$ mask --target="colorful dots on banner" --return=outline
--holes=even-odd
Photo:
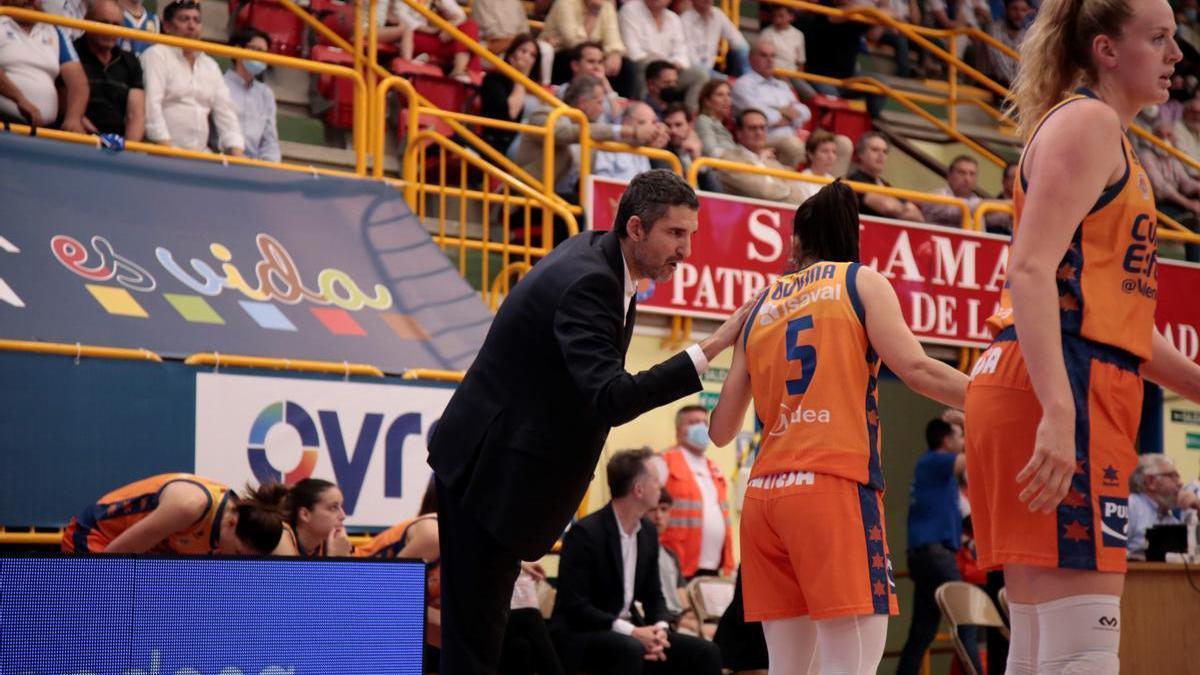
[[[164,296],[167,300],[186,321],[193,323],[225,325],[225,321],[202,297],[196,295],[184,294],[165,293]]]
[[[332,333],[336,335],[366,335],[366,331],[344,310],[336,308],[310,308],[311,313]]]
[[[148,314],[129,292],[123,288],[86,284],[86,288],[108,313],[117,315],[144,318],[148,318]]]
[[[124,288],[87,283],[86,288],[106,312],[116,315],[149,319],[149,312]],[[214,325],[226,325],[227,321],[203,296],[191,294],[163,293],[164,297],[181,318],[190,323]],[[298,332],[298,328],[279,307],[271,303],[239,299],[238,304],[250,319],[261,328],[267,330]],[[367,332],[350,312],[336,307],[309,308],[311,313],[330,334],[338,336],[366,336]],[[414,316],[393,312],[379,312],[378,317],[399,338],[405,340],[430,340],[430,334]]]

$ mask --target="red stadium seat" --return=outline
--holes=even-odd
[[[324,97],[332,102],[332,106],[324,113],[324,121],[331,126],[340,129],[351,129],[353,125],[354,103],[354,84],[350,79],[321,74],[318,79],[318,92]],[[324,45],[314,45],[310,55],[313,60],[325,63],[353,67],[354,59],[352,55],[336,47]]]
[[[231,20],[236,27],[250,26],[265,32],[270,38],[270,51],[277,54],[296,57],[302,56],[304,45],[304,33],[305,25],[302,19],[285,7],[274,0],[230,0]]]

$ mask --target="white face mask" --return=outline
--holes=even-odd
[[[267,69],[268,65],[261,61],[248,59],[243,61],[243,66],[252,77],[256,77],[261,74]]]
[[[706,450],[711,441],[709,434],[709,428],[707,424],[702,422],[688,426],[687,431],[686,442],[692,447],[701,450]]]

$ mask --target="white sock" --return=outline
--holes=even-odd
[[[817,641],[821,675],[874,675],[878,669],[885,647],[888,619],[887,615],[859,615],[815,622],[817,629]]]
[[[1013,603],[1009,602],[1009,613],[1011,630],[1006,675],[1036,675],[1038,670],[1039,626],[1037,605]]]
[[[817,630],[815,624],[808,616],[785,619],[763,621],[763,630],[769,657],[769,675],[808,675],[816,659],[817,645]]]
[[[1117,675],[1119,671],[1120,601],[1119,596],[1094,594],[1073,596],[1037,605],[1039,647],[1037,672],[1041,675]]]

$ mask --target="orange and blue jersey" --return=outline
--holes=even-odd
[[[1126,167],[1121,178],[1105,190],[1078,226],[1056,273],[1062,333],[1123,350],[1140,360],[1150,359],[1157,295],[1156,206],[1149,177],[1139,161],[1128,138],[1123,134],[1121,140]],[[988,320],[994,336],[1011,336],[1013,324],[1011,297],[1007,286],[1002,290],[999,311]],[[1018,238],[1029,181],[1024,174],[1024,155],[1018,167],[1019,180],[1014,193],[1015,220],[1013,237]],[[1095,96],[1086,90],[1081,90],[1049,110],[1035,129],[1035,136],[1048,117],[1069,104]]]
[[[150,477],[119,488],[103,496],[97,503],[73,518],[64,532],[62,550],[69,553],[101,553],[118,536],[158,508],[161,491],[171,484],[181,482],[192,484],[203,490],[207,498],[207,505],[202,515],[187,528],[170,536],[150,551],[155,553],[206,554],[217,550],[220,533],[219,524],[231,499],[237,496],[228,487],[215,481],[185,473],[168,473]]]
[[[763,443],[752,469],[751,480],[796,471],[821,473],[845,478],[878,491],[885,488],[880,464],[877,386],[879,358],[869,342],[865,328],[865,312],[857,292],[858,263],[818,262],[796,273],[780,277],[767,290],[747,322],[744,339],[756,415],[763,428]]]
[[[355,550],[354,555],[360,557],[366,557],[392,559],[397,557],[408,543],[408,534],[412,525],[423,520],[436,519],[436,514],[428,514],[400,522],[375,536],[362,547]],[[439,560],[434,560],[426,564],[430,567],[436,565]]]

